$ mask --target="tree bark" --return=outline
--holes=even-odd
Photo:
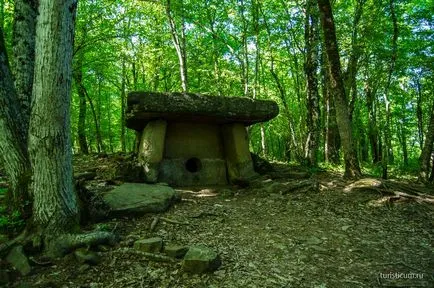
[[[75,70],[73,77],[77,88],[77,92],[79,97],[79,113],[77,127],[77,135],[80,149],[80,153],[87,155],[89,153],[88,149],[88,145],[86,135],[86,90],[83,83],[82,61],[83,55],[81,51],[77,58]]]
[[[29,142],[29,153],[32,165],[34,202],[33,203],[33,213],[35,224],[43,232],[46,249],[51,250],[50,246],[59,235],[70,232],[78,225],[78,215],[79,211],[72,181],[72,152],[70,134],[70,114],[73,40],[74,32],[74,22],[77,0],[40,0],[38,21],[36,26],[35,73],[33,91],[34,102],[30,119]]]
[[[120,137],[121,143],[121,151],[125,153],[126,151],[126,119],[125,115],[126,111],[126,103],[127,99],[126,94],[126,69],[125,58],[123,58],[122,61],[122,72],[121,89],[120,93],[121,93],[121,133]]]
[[[188,92],[188,83],[187,62],[186,50],[185,27],[185,21],[183,15],[181,21],[181,29],[180,36],[172,13],[171,0],[167,0],[166,5],[166,14],[168,18],[172,37],[172,40],[178,56],[180,71],[181,85],[183,92]],[[181,0],[181,6],[183,6],[183,2]],[[180,8],[184,11],[184,6]],[[182,15],[184,12],[182,10]]]
[[[330,67],[331,83],[331,87],[335,95],[335,101],[337,121],[341,140],[344,152],[345,168],[345,172],[344,176],[347,178],[357,178],[361,177],[361,172],[353,138],[351,124],[349,117],[348,105],[343,80],[341,74],[341,68],[336,36],[335,28],[331,6],[329,0],[318,0],[318,4],[321,17],[321,22],[324,34],[326,50]]]
[[[434,103],[433,103],[429,125],[427,132],[425,136],[424,146],[423,146],[419,160],[420,165],[419,176],[419,180],[423,182],[430,182],[430,172],[431,158],[433,153],[434,145]]]
[[[339,131],[336,120],[336,112],[333,95],[330,91],[330,78],[327,57],[324,50],[321,55],[322,55],[322,65],[321,69],[322,77],[322,92],[324,101],[324,105],[325,123],[325,137],[324,144],[325,161],[335,164],[339,164],[340,162],[339,152],[340,148],[340,144]]]
[[[8,176],[10,185],[8,190],[7,199],[9,209],[20,211],[26,219],[30,213],[29,209],[25,206],[30,198],[28,191],[28,187],[31,176],[31,172],[24,133],[23,122],[23,117],[20,108],[20,103],[15,90],[13,79],[10,69],[6,50],[3,35],[3,30],[0,28],[0,160],[2,165],[5,169]]]
[[[14,5],[13,41],[13,70],[16,93],[20,104],[20,108],[22,115],[22,123],[23,129],[21,132],[24,136],[25,142],[27,142],[27,134],[30,116],[30,110],[32,99],[32,91],[34,71],[35,47],[35,36],[37,9],[37,0],[15,0]]]
[[[305,72],[307,79],[307,108],[307,121],[308,135],[305,150],[305,157],[308,166],[315,167],[317,166],[317,157],[319,145],[320,129],[320,112],[318,86],[318,77],[317,73],[318,67],[318,52],[317,48],[319,43],[318,16],[318,11],[316,6],[314,0],[307,0],[306,5],[305,32],[305,43],[306,53]]]

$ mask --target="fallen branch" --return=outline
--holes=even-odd
[[[175,263],[181,261],[161,254],[157,254],[145,252],[140,251],[129,248],[120,248],[120,249],[113,251],[116,252],[121,252],[128,253],[140,256],[142,256],[149,260],[159,262]]]
[[[181,222],[167,218],[163,217],[160,217],[160,220],[165,222],[167,223],[174,224],[185,225],[189,225],[189,223],[187,222]]]

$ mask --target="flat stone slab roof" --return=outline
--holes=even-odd
[[[182,93],[130,92],[127,99],[126,126],[129,128],[141,131],[148,121],[159,119],[181,121],[195,121],[208,122],[222,124],[238,122],[244,123],[247,126],[255,123],[267,121],[277,116],[280,111],[276,102],[269,100],[259,100],[243,97],[227,97],[213,96],[191,93]]]

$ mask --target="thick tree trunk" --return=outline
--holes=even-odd
[[[3,32],[0,28],[0,160],[2,165],[5,169],[8,176],[10,185],[8,191],[8,207],[12,210],[21,211],[24,217],[29,217],[30,211],[24,206],[30,198],[28,191],[28,187],[31,176],[30,164],[27,152],[27,147],[24,135],[23,118],[20,108],[20,104],[16,94],[12,76],[9,65],[3,36]]]
[[[34,0],[15,0],[14,5],[13,44],[13,70],[16,92],[19,100],[22,116],[23,132],[26,140],[30,116],[30,107],[32,100],[32,91],[34,71],[35,45],[35,36],[37,9],[37,5],[38,1]]]
[[[307,121],[308,135],[305,150],[306,151],[305,156],[308,166],[315,167],[317,166],[317,157],[319,145],[320,127],[320,112],[318,86],[318,77],[317,73],[318,67],[318,48],[319,41],[318,18],[318,11],[314,0],[308,0],[306,4],[305,35],[305,42],[306,54],[305,71],[307,79]]]
[[[35,73],[33,93],[34,101],[30,120],[29,141],[29,152],[32,165],[33,177],[33,192],[34,196],[33,209],[34,220],[37,227],[43,231],[46,247],[50,251],[50,244],[61,234],[71,232],[78,224],[78,208],[76,195],[73,189],[72,174],[72,154],[70,134],[70,115],[72,64],[72,53],[74,29],[74,20],[77,4],[76,0],[40,0],[38,20],[36,30],[36,44]]]
[[[431,114],[430,121],[427,133],[426,132],[424,144],[419,160],[420,164],[419,176],[419,180],[423,182],[427,182],[431,179],[429,179],[431,159],[433,153],[434,145],[434,102],[431,110]]]
[[[335,101],[337,121],[341,140],[344,152],[345,168],[345,177],[350,178],[357,178],[361,176],[361,172],[353,138],[351,124],[349,117],[348,104],[345,92],[344,85],[341,74],[341,69],[334,22],[331,7],[329,0],[318,0],[318,4],[321,17],[321,22],[324,34],[326,50],[330,67],[331,87],[335,95]]]

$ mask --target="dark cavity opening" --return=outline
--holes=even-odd
[[[188,159],[185,164],[185,168],[188,169],[186,170],[192,173],[198,172],[202,168],[201,161],[197,158],[193,157],[193,158]]]

